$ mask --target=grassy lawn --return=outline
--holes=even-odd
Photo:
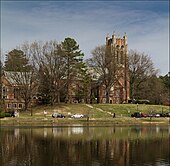
[[[97,104],[99,105],[94,105],[94,107],[96,107],[100,108],[105,111],[110,111],[108,112],[114,113],[119,116],[129,116],[133,113],[137,111],[140,112],[147,113],[147,114],[151,113],[151,111],[154,113],[162,113],[162,110],[165,114],[165,112],[169,112],[170,110],[170,108],[167,106],[154,105],[138,104],[139,105],[135,104],[107,104],[109,105],[103,104]]]
[[[59,105],[51,106],[41,106],[32,108],[33,117],[30,112],[20,112],[20,116],[17,118],[7,118],[1,119],[1,125],[46,125],[48,126],[62,124],[60,125],[79,124],[79,123],[86,124],[90,124],[88,123],[101,125],[101,124],[105,125],[110,124],[126,124],[157,123],[169,123],[169,118],[131,118],[131,114],[137,111],[145,113],[149,113],[152,111],[153,113],[157,113],[168,112],[170,111],[168,106],[152,105],[139,104],[138,106],[134,104],[95,104],[88,106],[90,105],[82,104],[57,104]],[[77,119],[73,119],[69,117],[72,115],[77,113],[87,115],[91,118],[87,122],[87,118]],[[56,118],[52,118],[51,116],[53,112],[63,113],[67,117],[62,119]],[[116,118],[112,118],[112,113],[116,113]],[[44,118],[44,110],[48,111],[47,112],[47,114]]]
[[[157,113],[168,112],[170,111],[170,109],[168,106],[154,105],[139,104],[138,106],[135,104],[93,104],[91,105],[93,108],[88,107],[86,104],[58,104],[60,105],[50,106],[42,106],[33,108],[33,114],[37,116],[39,115],[41,116],[43,115],[43,111],[46,110],[50,115],[55,112],[58,112],[66,115],[78,113],[83,114],[89,114],[94,117],[99,118],[104,118],[105,116],[109,117],[109,111],[112,115],[114,113],[119,116],[129,116],[134,112],[138,111],[140,112],[149,113],[152,111],[153,113]]]

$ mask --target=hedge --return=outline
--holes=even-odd
[[[0,112],[0,118],[4,118],[5,117],[5,113],[4,112]]]

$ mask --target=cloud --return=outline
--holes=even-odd
[[[8,50],[22,43],[26,40],[30,41],[39,40],[51,40],[55,39],[60,42],[64,40],[65,37],[73,37],[79,44],[81,49],[88,58],[92,49],[99,45],[105,44],[105,38],[107,33],[113,33],[114,30],[118,34],[122,35],[127,32],[129,40],[129,48],[138,50],[147,53],[151,56],[157,67],[161,67],[162,73],[167,73],[167,65],[169,52],[168,48],[169,44],[168,33],[169,32],[168,27],[169,23],[168,12],[159,10],[155,11],[153,3],[145,9],[146,3],[132,3],[105,2],[96,1],[92,2],[60,2],[62,1],[54,2],[32,2],[26,3],[22,2],[8,3],[8,5],[4,4],[2,7],[1,43],[3,50]],[[164,55],[164,58],[160,59],[160,55]],[[163,5],[165,10],[164,3]]]

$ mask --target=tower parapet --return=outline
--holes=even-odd
[[[115,33],[114,32],[111,38],[110,39],[108,34],[107,36],[106,39],[106,46],[113,45],[111,46],[123,47],[121,46],[127,47],[128,42],[127,39],[127,34],[125,33],[122,39],[119,34],[117,38]]]

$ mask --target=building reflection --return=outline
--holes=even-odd
[[[44,133],[43,131],[44,135],[44,138],[48,137],[47,136],[47,128],[44,128]]]
[[[19,136],[19,128],[15,128],[14,130],[14,134],[15,138],[18,138]]]
[[[84,129],[83,125],[77,124],[79,125],[72,125],[71,129],[70,127],[69,129],[70,129],[72,134],[83,134]]]
[[[140,165],[143,163],[153,165],[157,162],[156,156],[162,157],[165,161],[169,162],[168,160],[169,158],[167,154],[170,152],[169,147],[169,128],[155,127],[142,127],[138,126],[134,127],[113,127],[109,128],[103,127],[92,127],[74,126],[69,127],[41,128],[20,129],[22,128],[10,129],[6,129],[2,130],[1,135],[1,140],[0,153],[2,157],[2,164],[0,164],[4,166],[13,165],[39,165],[44,166],[49,165],[53,166],[54,165],[60,166],[61,165],[67,165],[72,166],[79,165],[83,166],[90,165],[98,166],[96,165],[116,165],[123,166]],[[155,152],[155,147],[158,149]],[[149,155],[152,154],[152,157]]]

